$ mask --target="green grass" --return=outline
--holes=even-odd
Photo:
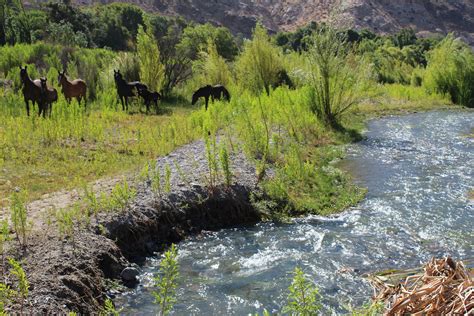
[[[133,109],[131,115],[99,103],[90,104],[91,109],[86,112],[76,104],[67,105],[64,100],[54,105],[52,117],[46,119],[38,118],[35,114],[27,118],[22,100],[15,94],[0,98],[0,197],[0,206],[6,206],[6,198],[15,187],[27,188],[31,199],[36,199],[48,192],[77,187],[83,183],[101,178],[125,173],[135,169],[146,161],[169,152],[181,145],[187,143],[201,135],[200,129],[196,128],[191,118],[192,109],[185,105],[164,107],[161,115],[146,115],[139,112],[137,108]]]

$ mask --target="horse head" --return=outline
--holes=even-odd
[[[26,82],[26,81],[29,77],[27,71],[27,66],[24,67],[24,68],[20,66],[20,76],[21,80],[23,83]]]
[[[61,82],[65,79],[67,79],[65,73],[65,71],[62,72],[58,70],[58,82],[61,83],[63,83]]]
[[[195,92],[192,96],[192,105],[195,105],[198,100],[200,96],[198,92],[199,90]]]
[[[40,78],[41,86],[41,93],[45,93],[47,90],[47,78],[43,77]]]

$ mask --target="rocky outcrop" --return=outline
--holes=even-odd
[[[470,0],[401,0],[397,1],[387,0],[241,0],[152,0],[148,1],[136,0],[128,0],[128,2],[142,6],[146,10],[153,11],[172,16],[178,15],[190,20],[202,23],[207,22],[228,27],[236,34],[240,33],[248,37],[257,20],[261,20],[270,31],[293,30],[312,21],[321,22],[330,20],[344,27],[367,28],[380,33],[390,33],[406,27],[414,27],[421,35],[433,33],[445,34],[453,31],[474,46],[474,2]],[[86,5],[99,2],[104,3],[115,2],[112,0],[74,0],[79,4]]]

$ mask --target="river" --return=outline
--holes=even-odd
[[[255,226],[223,230],[190,238],[178,245],[181,278],[177,303],[174,309],[174,315],[246,315],[264,310],[279,311],[286,301],[292,270],[299,265],[320,287],[325,313],[344,313],[346,304],[360,305],[369,299],[372,293],[371,287],[363,277],[365,273],[394,268],[415,268],[435,256],[451,255],[458,259],[474,258],[474,202],[469,200],[468,192],[474,188],[474,139],[467,137],[474,127],[474,111],[439,111],[378,119],[369,122],[365,140],[348,147],[347,159],[343,161],[343,168],[349,171],[358,185],[369,188],[367,196],[358,206],[332,218],[313,216],[296,220],[289,224],[262,223]],[[144,267],[140,285],[132,292],[116,300],[124,314],[143,315],[153,314],[154,308],[150,285],[152,276],[156,273],[159,261],[151,258]]]

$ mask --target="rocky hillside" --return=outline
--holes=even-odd
[[[235,33],[241,33],[247,36],[257,20],[261,20],[267,28],[273,31],[286,30],[293,30],[312,21],[320,22],[330,20],[340,25],[361,28],[368,28],[380,33],[392,32],[405,27],[412,27],[422,34],[455,32],[467,40],[470,44],[474,46],[474,0],[319,0],[127,0],[141,6],[148,10],[158,11],[167,15],[180,15],[188,19],[200,22],[210,22],[228,27]],[[81,4],[89,4],[95,2],[114,2],[110,0],[75,0]]]

